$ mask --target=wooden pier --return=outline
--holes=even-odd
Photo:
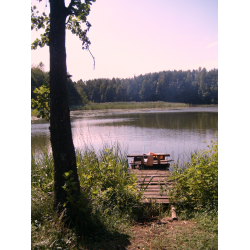
[[[168,179],[170,175],[170,171],[168,169],[166,170],[161,170],[153,169],[155,170],[149,169],[150,170],[129,169],[130,173],[136,174],[138,179],[137,181],[138,183],[138,189],[140,190],[144,190],[143,195],[143,202],[146,203],[154,202],[158,203],[167,204],[169,203],[169,200],[168,189],[171,189],[173,183],[168,180]]]

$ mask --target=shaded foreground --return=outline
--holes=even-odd
[[[218,241],[218,234],[212,229],[206,228],[197,221],[193,220],[172,220],[171,217],[165,217],[161,219],[158,217],[153,217],[146,220],[146,218],[135,223],[131,226],[130,231],[125,234],[113,239],[106,239],[100,242],[90,242],[89,244],[79,247],[79,249],[94,249],[98,250],[121,249],[133,250],[138,249],[143,249],[147,250],[152,249],[158,250],[159,249],[186,249],[190,250],[197,249],[218,249],[217,243]]]
[[[173,181],[177,181],[177,186],[171,194],[170,200],[177,209],[178,221],[171,221],[169,207],[153,203],[145,204],[141,203],[142,192],[138,192],[136,175],[130,175],[127,168],[126,155],[121,153],[118,145],[103,150],[98,154],[93,150],[87,149],[83,152],[77,154],[77,164],[81,190],[81,199],[72,207],[76,217],[69,226],[63,215],[59,216],[53,211],[53,160],[46,152],[38,158],[31,157],[31,189],[32,193],[31,202],[31,245],[32,249],[120,249],[218,249],[218,206],[216,194],[217,182],[217,169],[216,162],[218,158],[217,141],[207,150],[192,155],[192,161],[183,166],[176,167],[173,173]],[[185,184],[179,184],[178,179],[185,180]]]

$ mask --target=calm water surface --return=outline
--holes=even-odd
[[[136,154],[147,153],[150,151],[160,153],[169,153],[176,164],[178,158],[180,162],[188,160],[190,153],[205,148],[210,143],[211,139],[216,139],[215,135],[218,130],[218,107],[204,107],[200,108],[196,107],[194,108],[188,108],[177,110],[141,110],[89,111],[72,111],[71,116],[72,132],[74,145],[77,150],[83,150],[86,145],[92,147],[97,151],[101,150],[106,145],[112,145],[119,142],[123,150],[129,154]],[[49,128],[49,123],[41,120],[34,120],[31,125],[31,140],[32,152],[34,153],[46,147],[50,149]]]

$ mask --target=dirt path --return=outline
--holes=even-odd
[[[118,238],[112,240],[93,243],[95,244],[87,247],[85,244],[85,248],[79,248],[77,249],[110,250],[160,250],[181,249],[185,250],[212,249],[218,249],[218,235],[215,235],[207,231],[202,228],[194,221],[176,220],[173,221],[170,217],[166,217],[160,220],[156,218],[146,219],[142,221],[138,222],[132,226],[129,233],[120,235]]]

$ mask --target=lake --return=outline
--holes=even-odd
[[[191,152],[206,148],[211,140],[216,140],[216,133],[218,130],[218,106],[214,107],[193,107],[171,110],[164,110],[160,109],[154,110],[117,110],[71,111],[71,120],[73,140],[75,149],[79,150],[83,150],[85,146],[91,147],[98,151],[107,146],[113,145],[118,142],[125,153],[130,154],[136,154],[147,153],[150,151],[157,153],[169,153],[175,164],[179,160],[180,162],[188,160]],[[44,148],[48,148],[50,151],[49,123],[43,120],[33,120],[31,126],[31,143],[32,153],[37,153]]]

